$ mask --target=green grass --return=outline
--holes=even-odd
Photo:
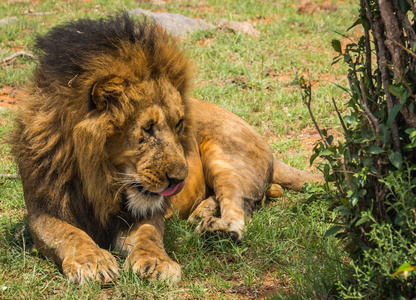
[[[142,8],[151,10],[160,9],[214,22],[221,18],[238,21],[248,21],[261,32],[260,37],[252,37],[226,30],[213,30],[197,32],[179,41],[194,62],[197,73],[193,96],[216,103],[244,118],[268,140],[277,157],[300,169],[308,169],[311,150],[304,147],[304,139],[311,135],[301,136],[303,130],[312,128],[312,122],[296,88],[290,85],[295,78],[292,63],[299,74],[309,74],[311,80],[317,81],[313,97],[313,108],[319,123],[324,127],[338,131],[339,126],[331,105],[331,97],[338,99],[346,97],[332,82],[346,85],[345,66],[330,67],[334,54],[331,48],[331,40],[340,37],[336,32],[344,33],[357,15],[357,5],[352,1],[331,1],[338,7],[338,11],[317,11],[313,14],[298,14],[294,1],[212,0],[198,1],[194,0],[170,1],[162,8],[148,2],[126,1],[80,1],[46,0],[33,4],[29,1],[9,1],[0,3],[0,18],[17,17],[18,21],[0,27],[0,60],[19,50],[29,51],[34,35],[44,33],[56,23],[83,17],[98,18],[122,9]],[[338,241],[322,237],[333,221],[324,201],[306,202],[307,194],[299,194],[286,191],[284,197],[271,203],[254,214],[244,240],[238,244],[217,237],[201,238],[193,234],[193,227],[185,221],[174,218],[168,222],[165,239],[167,251],[182,267],[182,280],[179,285],[171,287],[141,280],[131,273],[123,272],[116,284],[102,287],[96,283],[77,286],[67,282],[56,265],[31,250],[32,242],[28,229],[21,182],[17,179],[0,177],[0,298],[9,299],[126,299],[208,299],[215,296],[221,299],[234,299],[263,297],[269,299],[323,299],[339,279],[347,277],[348,261]],[[27,57],[18,57],[9,64],[0,66],[0,90],[7,85],[20,91],[30,79],[35,62]],[[17,170],[5,140],[12,127],[13,110],[0,107],[0,174],[16,174]],[[52,14],[36,15],[24,14],[31,9]]]

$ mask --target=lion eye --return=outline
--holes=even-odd
[[[182,130],[183,126],[183,121],[185,120],[181,119],[180,119],[177,124],[176,126],[176,130],[178,133]]]
[[[153,126],[153,124],[149,124],[145,126],[144,125],[143,130],[144,132],[150,135],[154,135]]]

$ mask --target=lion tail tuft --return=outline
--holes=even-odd
[[[269,198],[279,198],[283,196],[283,189],[280,185],[276,184],[271,184],[269,188],[267,189],[266,193],[266,197]]]

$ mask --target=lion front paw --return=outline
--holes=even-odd
[[[68,279],[76,283],[82,284],[89,280],[97,280],[103,283],[113,282],[112,281],[119,276],[117,262],[113,255],[103,249],[95,249],[82,253],[75,253],[71,256],[67,257],[63,260],[62,266],[63,272]]]
[[[135,261],[128,258],[128,266],[137,274],[142,278],[145,278],[153,280],[165,280],[169,283],[178,283],[181,279],[181,269],[180,265],[172,260],[168,256],[160,257],[154,257],[146,255],[140,257]]]
[[[211,232],[216,233],[221,235],[225,234],[229,236],[236,241],[240,241],[244,234],[244,222],[234,222],[214,217],[208,217],[203,219],[199,224],[195,230],[196,234],[202,234],[206,232]]]

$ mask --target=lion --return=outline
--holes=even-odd
[[[271,150],[266,141],[243,120],[219,106],[188,97],[193,68],[187,56],[163,30],[149,20],[134,21],[126,12],[118,15],[98,20],[82,19],[54,27],[45,35],[36,37],[34,50],[39,60],[29,87],[29,96],[22,103],[21,112],[17,118],[12,144],[22,181],[30,228],[34,243],[39,251],[62,267],[63,274],[76,284],[95,279],[104,283],[114,281],[119,275],[119,267],[116,259],[110,251],[114,250],[126,256],[126,266],[143,278],[178,282],[181,277],[181,267],[168,256],[164,248],[164,217],[175,213],[197,224],[196,233],[215,232],[227,234],[234,240],[242,240],[246,224],[255,209],[261,205],[269,188],[268,196],[279,196],[282,187],[299,190],[304,183],[312,180],[321,181],[321,176],[299,171],[274,158]]]

